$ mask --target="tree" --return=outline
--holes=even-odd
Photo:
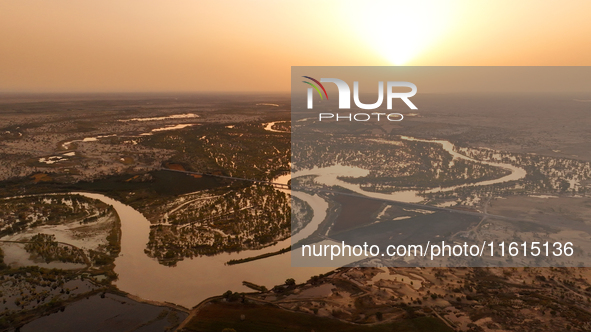
[[[297,283],[295,283],[295,279],[291,278],[287,278],[289,279],[286,279],[285,284],[289,286],[293,286]]]
[[[376,318],[381,321],[383,319],[383,315],[382,312],[376,312]]]

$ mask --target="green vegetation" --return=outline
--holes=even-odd
[[[121,249],[120,243],[121,235],[121,221],[118,215],[115,213],[116,220],[106,238],[108,244],[99,246],[98,250],[88,250],[88,256],[90,260],[95,267],[102,266],[108,269],[112,269],[114,266],[114,262],[116,258],[119,254]]]
[[[251,282],[245,281],[243,281],[242,284],[247,287],[259,292],[266,292],[268,291],[266,287],[264,286],[255,284]]]
[[[413,190],[420,191],[438,187],[451,187],[500,178],[508,174],[510,170],[478,162],[455,158],[442,148],[441,144],[435,143],[401,140],[394,137],[383,140],[371,139],[365,141],[357,134],[327,136],[323,134],[313,133],[308,134],[299,133],[300,141],[294,141],[294,166],[296,170],[330,166],[337,164],[362,168],[370,171],[366,177],[339,177],[341,180],[359,185],[364,191],[388,193],[396,191]],[[525,169],[527,175],[523,179],[486,186],[462,187],[455,190],[421,194],[428,200],[436,204],[440,201],[459,200],[468,205],[492,194],[504,196],[508,195],[549,193],[560,194],[586,194],[589,188],[585,184],[591,177],[591,163],[579,160],[526,153],[517,153],[470,147],[456,138],[452,140],[458,153],[479,161],[509,164]],[[307,185],[316,185],[307,180]]]
[[[186,166],[187,170],[209,173],[219,172],[225,175],[262,180],[271,180],[281,172],[289,170],[290,154],[290,135],[269,132],[263,129],[260,122],[245,122],[234,125],[230,130],[223,124],[209,124],[205,126],[196,126],[171,133],[156,134],[152,136],[145,136],[140,140],[140,144],[152,148],[172,150],[177,153],[167,161],[169,162]]]
[[[407,190],[411,189],[418,190],[442,186],[453,186],[498,178],[508,174],[508,170],[476,162],[454,159],[451,154],[444,150],[440,144],[410,141],[396,141],[397,144],[380,143],[373,140],[360,142],[359,137],[349,136],[328,137],[312,135],[305,140],[294,142],[293,158],[298,169],[332,166],[336,163],[348,166],[359,167],[370,171],[369,175],[362,177],[338,177],[346,182],[358,184],[366,191],[381,192],[390,192]]]
[[[310,205],[306,202],[292,195],[291,200],[292,222],[292,235],[298,232],[306,226],[312,219],[314,214],[312,209]]]
[[[0,201],[0,237],[17,233],[33,227],[45,225],[54,225],[63,224],[74,221],[80,221],[81,224],[94,222],[99,218],[105,216],[113,211],[111,206],[96,200],[79,195],[66,194],[62,195],[45,195],[15,198]]]
[[[229,252],[236,252],[248,249],[256,249],[271,245],[290,236],[291,211],[289,198],[285,193],[275,190],[272,186],[264,185],[253,185],[248,187],[229,191],[208,200],[201,201],[200,205],[187,205],[168,215],[168,221],[171,225],[157,225],[152,228],[148,245],[146,251],[151,257],[155,257],[163,264],[172,265],[186,257],[192,257],[202,255],[213,255],[222,251]]]
[[[74,301],[91,294],[95,294],[105,289],[105,286],[97,285],[88,278],[84,279],[77,271],[67,271],[56,269],[44,269],[36,267],[27,267],[14,270],[4,270],[0,275],[0,321],[0,330],[17,327],[39,316],[52,312],[63,309],[67,303]]]
[[[45,195],[7,199],[1,202],[0,218],[3,234],[12,235],[15,240],[10,242],[19,242],[23,244],[8,244],[22,246],[30,254],[33,261],[40,261],[44,263],[59,262],[85,264],[82,269],[65,270],[40,268],[32,266],[15,269],[5,265],[3,261],[3,253],[0,249],[0,330],[17,327],[37,317],[63,309],[69,302],[112,288],[111,282],[117,278],[113,270],[113,262],[120,250],[120,221],[113,207],[99,201],[79,195],[64,194],[64,195]],[[108,243],[99,244],[95,249],[81,249],[67,243],[58,242],[55,235],[42,233],[27,237],[18,234],[33,227],[46,226],[39,231],[52,229],[54,225],[65,225],[69,228],[73,240],[88,233],[92,235],[105,234]],[[17,213],[11,212],[13,208]]]
[[[234,292],[230,291],[232,290],[227,290],[222,296],[227,302],[235,302],[240,300],[242,303],[246,302],[244,293]]]
[[[256,256],[240,259],[234,259],[230,260],[225,264],[229,265],[232,265],[244,263],[257,260],[266,258],[285,253],[291,251],[291,246],[286,248],[285,248],[275,252],[263,254]]]
[[[25,250],[30,253],[32,259],[48,263],[57,261],[61,262],[91,264],[96,267],[112,265],[120,250],[120,220],[113,207],[97,200],[75,194],[66,194],[62,195],[43,195],[8,199],[0,202],[0,207],[8,209],[0,211],[0,235],[15,235],[11,240],[25,243]],[[105,233],[107,243],[101,243],[95,248],[82,250],[68,243],[57,243],[55,235],[40,233],[29,239],[18,235],[22,231],[41,226],[53,226],[56,225],[67,225],[72,239],[80,237],[86,234],[94,235],[98,232]],[[12,208],[17,212],[10,212]]]
[[[311,314],[297,313],[281,309],[268,305],[223,303],[218,302],[204,306],[192,320],[185,326],[185,330],[198,332],[221,331],[227,327],[237,331],[260,332],[290,331],[297,332],[303,331],[328,332],[340,331],[345,332],[386,332],[427,331],[425,332],[454,331],[438,319],[431,317],[420,317],[405,319],[394,322],[371,325],[350,324],[335,319],[319,317]]]
[[[66,245],[56,242],[55,235],[51,235],[39,233],[39,234],[33,236],[25,245],[25,250],[32,254],[33,259],[42,259],[46,264],[54,261],[73,263],[78,263],[82,264],[86,263],[84,252],[76,247]]]
[[[0,271],[8,268],[4,261],[4,253],[1,247],[0,250]]]

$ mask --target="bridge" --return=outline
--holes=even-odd
[[[209,173],[194,172],[192,171],[178,170],[166,168],[161,168],[161,170],[189,174],[204,176],[221,178],[226,179],[244,181],[261,184],[271,185],[278,189],[282,189],[291,190],[290,186],[283,183],[254,179],[234,177],[231,176],[217,175]]]

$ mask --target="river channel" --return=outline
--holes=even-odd
[[[361,177],[369,175],[370,171],[362,168],[337,164],[332,166],[320,168],[316,168],[298,171],[293,174],[293,177],[297,177],[310,175],[315,176],[314,182],[332,187],[337,186],[350,190],[362,195],[375,198],[410,203],[419,203],[425,199],[419,195],[419,191],[413,190],[399,191],[391,193],[383,193],[369,192],[362,189],[359,184],[352,184],[339,179],[338,177]],[[526,171],[522,168],[509,164],[488,162],[476,160],[456,152],[453,144],[448,141],[440,140],[426,140],[403,136],[400,136],[402,140],[441,144],[443,149],[452,155],[453,159],[462,159],[474,162],[502,168],[509,170],[512,173],[496,179],[483,181],[450,187],[429,189],[424,192],[431,193],[441,191],[450,191],[461,187],[491,185],[504,182],[520,180],[526,176]]]
[[[170,302],[191,307],[209,297],[221,294],[228,290],[237,291],[251,291],[241,283],[247,281],[270,288],[275,285],[282,284],[287,278],[293,278],[298,282],[304,282],[314,275],[331,271],[333,267],[291,267],[291,252],[237,265],[224,265],[230,259],[240,259],[277,251],[291,245],[291,237],[265,249],[243,251],[239,253],[223,253],[213,256],[205,256],[179,261],[175,267],[170,267],[159,264],[157,260],[148,257],[144,251],[149,238],[150,222],[138,211],[116,200],[100,194],[83,192],[79,194],[102,201],[113,206],[121,219],[121,253],[115,261],[115,271],[118,275],[117,288],[145,299]],[[355,167],[336,165],[331,167],[317,168],[296,172],[292,176],[316,175],[315,181],[331,186],[338,185],[364,195],[383,199],[414,203],[422,200],[417,191],[407,191],[390,194],[373,193],[364,191],[358,186],[339,180],[337,176],[365,176],[370,171]],[[327,202],[319,196],[294,191],[293,195],[307,202],[312,207],[314,214],[312,221],[294,237],[299,240],[313,233],[326,216]],[[481,162],[511,170],[511,174],[501,178],[470,185],[486,185],[519,179],[525,176],[525,170],[512,165]],[[401,139],[438,143],[454,157],[479,162],[455,152],[452,144],[446,141],[429,141],[403,137]],[[277,178],[275,182],[287,183],[290,175]],[[436,190],[451,190],[455,188],[444,188]]]

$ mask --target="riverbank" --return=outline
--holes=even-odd
[[[328,267],[320,268],[296,268],[291,266],[291,251],[286,253],[235,265],[225,265],[228,261],[248,258],[276,252],[291,246],[291,240],[287,239],[272,246],[257,250],[248,250],[237,253],[224,253],[213,256],[203,256],[181,261],[174,267],[167,267],[148,257],[144,252],[150,231],[150,222],[140,213],[131,207],[104,195],[93,193],[78,193],[88,197],[98,199],[113,206],[121,218],[121,253],[115,261],[115,272],[119,275],[115,285],[121,290],[139,297],[160,302],[172,302],[186,307],[190,307],[206,298],[222,294],[228,290],[239,292],[248,292],[248,288],[242,285],[242,280],[248,280],[260,285],[270,288],[283,283],[286,279],[307,280],[310,276],[325,273],[333,269]]]
[[[245,263],[278,255],[291,251],[291,246],[277,251],[276,252],[268,253],[256,256],[246,258],[242,259],[235,259],[231,260],[226,263],[228,265],[232,265]]]

